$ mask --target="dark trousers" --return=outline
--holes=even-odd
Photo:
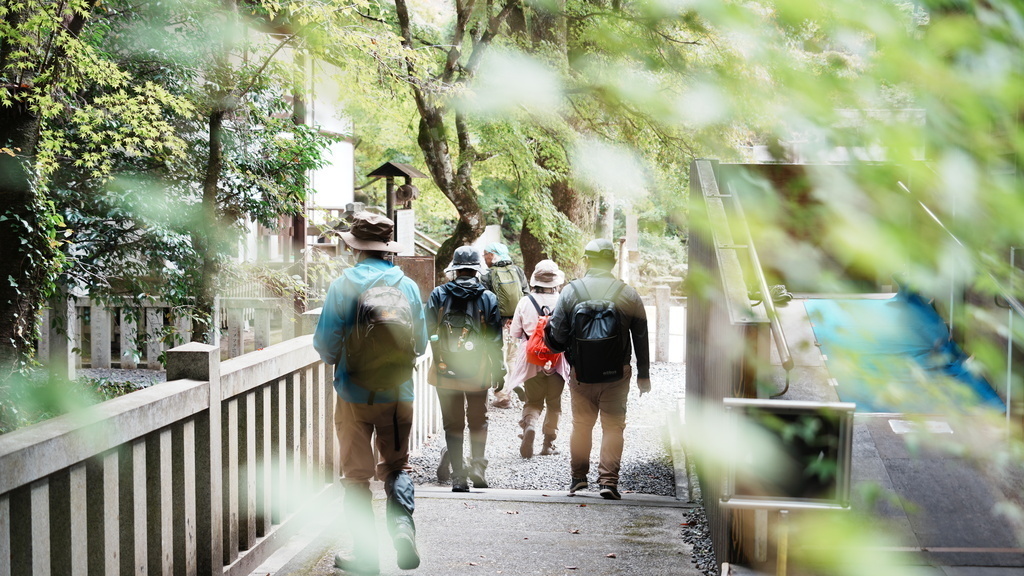
[[[465,431],[468,424],[472,459],[486,466],[485,450],[488,424],[487,405],[488,389],[472,392],[440,388],[436,388],[439,400],[446,443],[454,477],[465,477],[464,445]]]
[[[546,441],[553,441],[557,435],[558,426],[561,410],[562,393],[565,387],[565,382],[559,374],[546,374],[539,372],[535,377],[527,379],[524,383],[526,400],[519,425],[524,429],[530,426],[536,427],[539,419],[546,406],[546,412],[543,423],[543,432]]]

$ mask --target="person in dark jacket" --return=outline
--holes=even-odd
[[[642,394],[650,391],[648,326],[644,305],[636,290],[616,279],[612,273],[615,263],[614,247],[607,239],[596,239],[587,244],[585,252],[589,268],[581,282],[584,292],[591,298],[612,294],[619,314],[620,355],[623,377],[609,382],[584,382],[577,379],[577,368],[600,359],[574,357],[572,352],[575,336],[572,322],[574,307],[586,298],[576,289],[576,282],[572,282],[563,289],[545,331],[545,342],[553,351],[565,351],[571,367],[569,385],[573,418],[573,427],[570,438],[571,494],[588,486],[593,429],[599,416],[602,427],[602,441],[598,465],[600,496],[618,501],[621,497],[617,487],[623,446],[627,399],[632,372],[630,365],[634,347],[636,352],[637,385]]]
[[[480,255],[472,247],[464,246],[456,249],[451,264],[444,272],[456,274],[453,280],[435,288],[429,297],[426,316],[434,354],[433,365],[430,371],[430,383],[435,385],[440,404],[446,444],[446,454],[442,455],[442,464],[439,468],[439,480],[446,468],[445,460],[450,461],[453,492],[469,492],[467,476],[475,488],[487,488],[486,476],[487,402],[488,390],[492,385],[499,390],[503,387],[505,370],[502,357],[501,321],[496,296],[481,284],[478,275],[482,268]],[[481,367],[471,375],[454,374],[443,357],[439,331],[449,329],[443,324],[447,311],[453,309],[465,310],[477,325],[481,341],[467,346],[460,339],[457,346],[472,351],[475,346],[483,346]],[[469,468],[464,463],[464,438],[467,425],[469,429],[471,461]]]
[[[336,391],[335,426],[339,442],[344,491],[344,512],[353,534],[353,550],[350,556],[336,554],[335,565],[344,571],[357,574],[379,574],[379,563],[370,479],[375,477],[384,481],[387,521],[400,569],[413,569],[419,565],[420,559],[415,540],[414,507],[414,485],[408,473],[409,443],[412,424],[414,392],[411,365],[408,380],[400,384],[397,391],[371,392],[352,381],[346,366],[346,341],[354,329],[358,296],[371,286],[384,284],[396,287],[408,299],[412,312],[415,354],[422,354],[426,351],[427,329],[418,285],[385,257],[400,250],[399,243],[391,241],[394,222],[384,216],[368,212],[359,212],[353,215],[350,231],[340,233],[346,245],[354,254],[356,263],[330,285],[314,335],[313,346],[325,363],[334,366],[334,387]]]

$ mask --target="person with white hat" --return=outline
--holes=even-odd
[[[419,566],[420,558],[415,541],[416,531],[412,516],[415,506],[414,485],[408,473],[409,445],[413,416],[414,389],[412,379],[413,364],[388,373],[388,388],[375,389],[372,377],[380,373],[367,373],[367,381],[360,380],[358,353],[352,353],[361,343],[357,333],[361,296],[382,287],[390,294],[395,305],[405,312],[405,343],[410,358],[424,353],[427,345],[427,329],[419,286],[386,258],[400,251],[400,245],[392,240],[393,222],[384,216],[369,212],[358,212],[353,215],[350,229],[340,235],[357,262],[330,285],[314,335],[313,346],[325,363],[334,366],[334,386],[336,393],[334,420],[339,443],[344,492],[344,515],[352,529],[353,547],[350,555],[336,554],[335,565],[344,571],[357,574],[379,574],[379,561],[370,480],[376,478],[384,481],[387,523],[397,555],[398,568],[409,570]]]
[[[529,283],[532,291],[518,303],[510,328],[511,336],[519,341],[518,352],[508,379],[507,384],[524,403],[520,424],[522,429],[520,455],[525,458],[532,458],[538,423],[546,405],[546,413],[542,424],[543,440],[541,455],[557,454],[555,443],[561,411],[561,399],[565,384],[569,377],[570,367],[564,355],[560,353],[540,358],[544,363],[529,360],[530,351],[527,344],[532,338],[542,316],[550,316],[558,300],[558,292],[565,280],[563,272],[553,260],[545,259],[536,264]]]

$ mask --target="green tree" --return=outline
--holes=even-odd
[[[100,2],[94,1],[43,2],[27,0],[5,3],[0,10],[0,241],[12,249],[0,265],[0,368],[6,373],[25,365],[34,347],[36,309],[52,288],[63,263],[60,254],[64,225],[47,193],[51,177],[63,158],[70,158],[93,178],[103,179],[111,173],[110,153],[132,153],[140,151],[171,156],[182,154],[182,143],[165,119],[165,112],[186,113],[190,106],[154,83],[135,81],[82,37]],[[95,85],[105,89],[84,97],[84,92]]]

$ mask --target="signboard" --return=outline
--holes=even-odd
[[[397,254],[400,256],[415,256],[415,217],[413,209],[402,209],[395,211],[395,228],[396,236],[395,240],[401,245],[402,251]]]
[[[728,459],[726,484],[721,503],[726,507],[757,509],[849,508],[854,403],[830,403],[740,398],[725,398],[724,402],[730,455]]]

